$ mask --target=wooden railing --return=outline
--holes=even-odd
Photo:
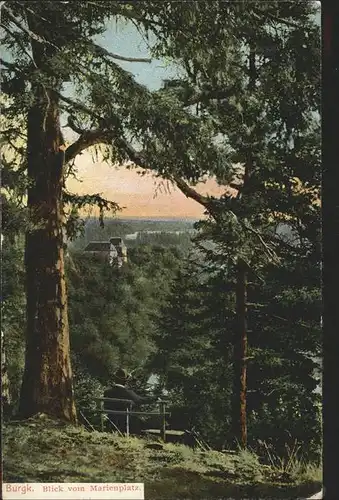
[[[155,412],[155,411],[146,412],[142,411],[132,411],[133,402],[132,400],[103,397],[101,398],[94,398],[94,401],[100,403],[100,408],[94,412],[100,413],[101,417],[101,430],[104,431],[104,425],[105,415],[126,415],[126,436],[130,436],[130,416],[158,416],[160,420],[160,436],[163,441],[167,440],[166,439],[166,417],[171,415],[166,412],[166,402],[161,400],[157,401],[157,403],[159,406],[159,411]],[[126,403],[126,411],[118,410],[109,410],[104,408],[104,402],[115,402]]]

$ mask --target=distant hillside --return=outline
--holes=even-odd
[[[186,247],[190,239],[190,235],[194,232],[194,226],[195,220],[191,219],[129,218],[108,218],[104,220],[104,227],[101,227],[97,218],[89,218],[86,222],[83,236],[79,237],[74,241],[70,243],[70,248],[80,249],[84,248],[90,241],[106,241],[111,237],[122,237],[127,245],[131,247],[137,244],[161,244],[161,233],[166,236],[166,241],[165,246],[171,245],[181,246],[181,242]]]

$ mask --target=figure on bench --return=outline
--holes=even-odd
[[[103,397],[119,399],[124,399],[132,401],[130,409],[134,410],[138,409],[141,405],[154,403],[158,398],[154,396],[140,396],[131,389],[127,388],[126,385],[129,376],[126,370],[119,368],[114,376],[114,385],[109,389],[105,390]],[[126,415],[116,415],[108,414],[108,423],[107,430],[117,429],[124,434],[126,431]],[[130,434],[140,434],[144,426],[142,420],[136,416],[130,416]],[[127,407],[125,402],[116,402],[104,401],[104,409],[109,410],[126,411]]]

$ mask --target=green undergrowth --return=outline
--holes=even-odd
[[[262,465],[253,453],[246,451],[237,453],[205,452],[182,445],[166,444],[162,446],[158,443],[133,437],[127,438],[112,434],[88,431],[81,427],[76,427],[52,420],[43,415],[26,421],[6,423],[3,428],[3,448],[4,482],[145,482],[145,499],[150,500],[216,499],[295,498],[305,498],[321,488],[321,469],[313,465],[298,464],[288,472],[273,467]]]

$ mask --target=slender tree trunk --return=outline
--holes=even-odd
[[[246,416],[247,364],[247,332],[246,309],[246,294],[247,290],[246,275],[246,265],[240,258],[237,265],[236,303],[236,325],[234,339],[234,360],[233,367],[234,371],[233,392],[233,406],[232,411],[233,433],[235,442],[243,448],[247,447],[247,423]]]
[[[24,419],[41,411],[54,417],[76,422],[76,414],[73,395],[67,304],[64,264],[62,187],[64,175],[64,154],[60,149],[62,139],[60,128],[58,99],[53,92],[37,84],[34,90],[35,102],[30,111],[28,118],[28,133],[27,152],[29,188],[28,193],[28,207],[30,212],[32,227],[27,231],[25,253],[27,312],[27,326],[25,367],[21,392],[19,413]]]
[[[234,339],[234,356],[233,365],[234,371],[232,421],[233,425],[233,431],[235,442],[243,448],[247,448],[247,413],[246,409],[247,397],[247,347],[248,343],[247,336],[247,309],[246,305],[247,297],[247,270],[245,262],[238,257],[237,270],[236,299],[236,323]],[[246,153],[246,159],[243,185],[241,191],[244,196],[249,194],[251,187],[251,176],[253,172],[253,154],[250,147]],[[256,52],[254,44],[251,44],[249,48],[249,82],[248,87],[249,91],[254,92],[256,83]]]
[[[10,391],[10,387],[8,374],[7,367],[6,357],[5,340],[3,331],[1,329],[1,399],[3,416],[8,416],[11,402]]]

